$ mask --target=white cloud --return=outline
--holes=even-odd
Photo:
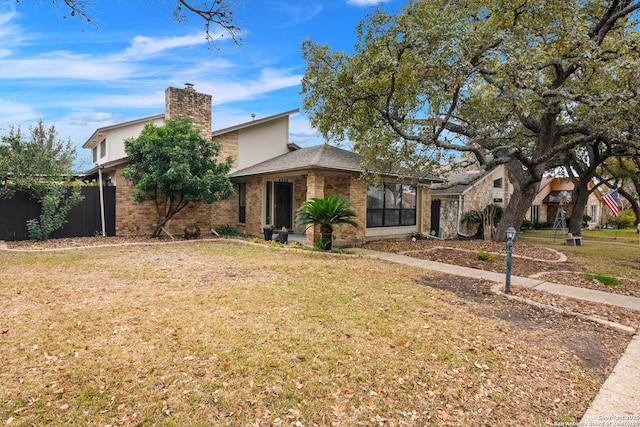
[[[16,125],[23,122],[33,121],[38,118],[37,114],[33,109],[33,108],[25,103],[22,103],[0,99],[0,128],[6,124],[14,124]]]
[[[9,80],[30,78],[43,79],[47,78],[62,79],[79,79],[93,81],[99,81],[119,79],[137,75],[139,70],[135,64],[119,62],[107,57],[103,58],[87,55],[80,55],[64,51],[57,51],[29,58],[17,59],[6,57],[0,61],[0,78]]]
[[[245,76],[243,80],[210,80],[199,86],[199,91],[213,94],[213,104],[216,105],[234,101],[247,100],[276,90],[294,87],[299,85],[303,76],[302,74],[291,74],[286,70],[282,70],[271,68],[263,68],[256,80],[249,76]]]
[[[190,46],[206,44],[206,37],[204,33],[200,33],[196,34],[176,37],[160,38],[155,38],[138,35],[131,42],[130,47],[123,52],[124,57],[135,59],[144,56],[152,55],[171,49]]]

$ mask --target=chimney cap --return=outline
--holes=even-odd
[[[256,115],[255,113],[251,113],[251,117],[253,121],[254,119],[255,121]]]
[[[184,84],[186,90],[195,91],[194,86],[194,84],[190,83],[189,84],[188,82]]]

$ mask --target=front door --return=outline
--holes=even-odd
[[[439,235],[440,221],[440,217],[441,199],[432,199],[431,204],[431,227],[430,233],[432,236],[436,236],[440,237]]]
[[[292,230],[292,210],[293,188],[293,184],[285,182],[274,182],[274,199],[275,203],[274,210],[274,225],[276,230],[280,230],[282,227],[286,227],[288,230]]]

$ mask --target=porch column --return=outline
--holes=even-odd
[[[349,198],[353,209],[357,216],[353,219],[358,223],[358,227],[354,229],[352,226],[344,226],[353,239],[353,244],[356,246],[365,241],[366,235],[366,218],[367,196],[367,185],[365,181],[358,176],[350,176],[349,187]]]
[[[420,205],[419,214],[419,218],[417,218],[418,232],[428,234],[431,228],[431,188],[424,186],[418,186],[419,196],[418,200],[421,201]]]
[[[306,200],[310,200],[312,198],[323,198],[324,194],[325,180],[323,175],[313,172],[312,172],[307,175],[307,189]],[[320,232],[318,229],[316,233],[315,227],[310,227],[306,232],[306,241],[308,245],[313,245],[317,237],[320,237]]]

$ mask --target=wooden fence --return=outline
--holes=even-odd
[[[50,238],[78,237],[88,237],[101,233],[102,228],[100,204],[100,188],[95,186],[81,188],[83,200],[71,210],[67,218],[67,222],[61,229],[51,233]],[[23,192],[17,192],[12,199],[0,199],[0,240],[10,241],[25,240],[29,239],[26,222],[31,219],[38,218],[42,212],[39,202]],[[116,199],[115,195],[116,187],[103,187],[105,214],[105,233],[109,236],[115,236]]]

